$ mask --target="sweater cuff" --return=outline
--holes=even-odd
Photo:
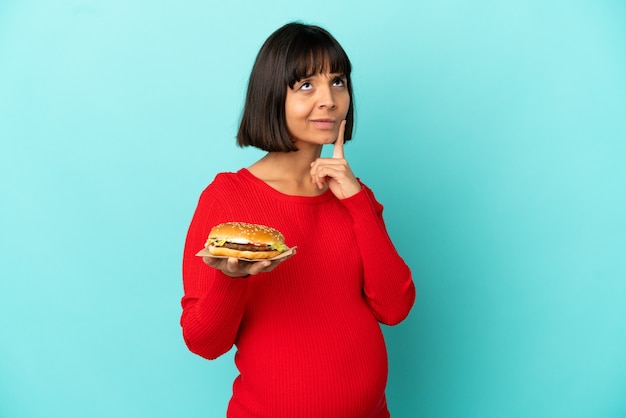
[[[229,304],[235,304],[246,294],[249,281],[245,278],[233,278],[217,270],[211,276],[208,283],[208,287],[207,291],[211,296],[214,301],[217,300],[229,301]]]
[[[348,210],[353,217],[353,219],[360,218],[363,216],[376,216],[376,210],[374,205],[365,186],[362,184],[362,189],[354,195],[344,199],[340,200],[340,201]]]

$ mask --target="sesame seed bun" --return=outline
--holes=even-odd
[[[275,257],[279,255],[287,249],[284,237],[279,231],[273,228],[263,225],[240,222],[228,222],[217,225],[211,229],[207,240],[206,247],[212,255],[251,259],[266,259]]]

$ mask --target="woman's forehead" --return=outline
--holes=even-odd
[[[327,53],[321,56],[311,54],[307,57],[303,57],[298,61],[294,72],[300,76],[310,76],[319,74],[332,75],[336,76],[339,75],[345,75],[348,68],[344,68],[345,64],[339,59],[331,60]]]

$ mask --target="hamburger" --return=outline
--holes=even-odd
[[[251,259],[269,259],[277,256],[289,249],[286,245],[284,237],[281,232],[273,228],[263,225],[240,222],[226,222],[213,227],[210,232],[205,246],[212,255]]]

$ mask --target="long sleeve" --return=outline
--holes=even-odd
[[[341,201],[351,214],[353,221],[353,228],[363,265],[364,273],[364,295],[374,314],[379,321],[387,325],[394,325],[405,319],[414,303],[415,297],[415,288],[412,278],[411,271],[397,252],[387,232],[382,216],[383,206],[377,202],[371,190],[362,184],[362,191],[351,197]]]
[[[221,173],[201,195],[188,232],[183,261],[184,296],[181,322],[184,338],[191,351],[209,359],[218,357],[235,345],[238,352],[234,358],[239,374],[233,383],[233,394],[227,412],[228,418],[293,417],[354,417],[389,418],[385,395],[388,368],[386,347],[380,324],[395,324],[405,318],[413,303],[415,294],[410,271],[391,243],[382,218],[382,207],[367,188],[349,199],[339,200],[330,191],[314,196],[294,196],[283,194],[243,169],[235,173]],[[209,231],[214,225],[228,221],[241,221],[271,226],[282,232],[288,245],[297,247],[297,253],[271,271],[240,279],[233,279],[205,265],[195,253],[203,247]]]
[[[210,230],[214,225],[224,221],[224,211],[213,187],[209,186],[201,195],[189,228],[185,244],[183,259],[183,275],[184,295],[181,302],[183,310],[181,318],[183,337],[190,351],[209,359],[213,359],[229,351],[235,341],[244,310],[248,281],[240,279],[234,279],[204,264],[201,258],[194,255],[203,247]]]

